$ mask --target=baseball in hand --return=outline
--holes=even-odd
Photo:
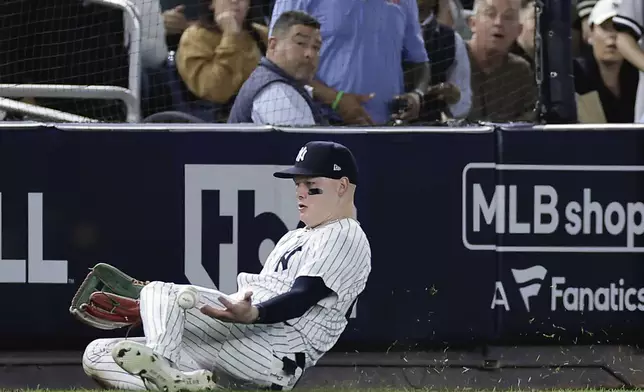
[[[187,310],[191,309],[195,307],[199,301],[199,292],[195,288],[191,287],[186,287],[179,292],[177,299],[179,306],[184,309]]]

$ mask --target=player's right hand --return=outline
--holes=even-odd
[[[360,94],[344,93],[338,105],[336,110],[346,125],[374,125],[374,122],[364,107],[363,104],[372,99],[375,95],[374,93],[370,94]]]
[[[259,313],[257,308],[252,305],[252,292],[249,291],[245,293],[243,300],[239,301],[233,301],[223,296],[218,299],[225,307],[225,309],[219,309],[206,305],[200,308],[200,311],[204,314],[222,321],[243,324],[249,324],[254,322],[258,317]]]

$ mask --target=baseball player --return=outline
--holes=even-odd
[[[347,318],[358,296],[364,289],[371,270],[371,253],[369,241],[355,217],[354,195],[358,179],[357,165],[351,152],[343,145],[331,142],[314,141],[303,146],[296,157],[294,166],[273,175],[279,178],[288,178],[294,181],[298,210],[305,227],[288,232],[279,240],[259,274],[240,273],[237,278],[238,292],[228,296],[206,288],[157,281],[147,284],[140,293],[140,311],[145,337],[120,339],[98,339],[89,344],[83,356],[84,371],[105,387],[123,389],[158,389],[163,391],[198,390],[217,387],[224,379],[237,386],[291,390],[306,369],[315,365],[324,354],[334,346],[347,324]],[[176,301],[187,286],[197,291],[198,305],[185,311]]]

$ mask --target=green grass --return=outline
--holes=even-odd
[[[499,392],[503,391],[520,392],[614,392],[623,392],[627,389],[519,389],[482,389],[464,388],[450,389],[418,388],[401,388],[397,389],[393,388],[298,388],[297,391],[308,392],[416,392],[420,391],[433,392],[489,392]],[[84,389],[80,388],[78,389],[57,390],[51,389],[24,389],[16,390],[0,389],[0,392],[16,392],[20,391],[29,392],[132,392],[130,391],[107,390],[91,389]],[[629,391],[644,392],[644,389],[628,390]],[[246,390],[241,392],[250,392]]]

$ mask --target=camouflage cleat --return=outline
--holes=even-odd
[[[128,340],[124,340],[116,344],[112,350],[112,356],[116,363],[118,365],[130,374],[141,377],[146,385],[152,384],[157,390],[165,392],[188,392],[205,391],[221,389],[216,383],[212,372],[205,370],[200,370],[189,372],[183,372],[171,366],[169,362],[164,358],[145,345]]]

